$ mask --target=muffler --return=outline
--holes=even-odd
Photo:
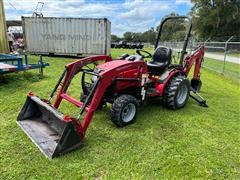
[[[55,108],[46,101],[41,100],[36,96],[29,94],[24,105],[17,118],[17,123],[27,135],[40,150],[44,155],[51,159],[55,157],[63,154],[73,150],[81,146],[83,137],[79,133],[76,129],[76,122],[71,119],[67,119],[62,113],[58,112],[56,108]]]

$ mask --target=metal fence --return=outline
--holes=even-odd
[[[205,55],[203,66],[203,67],[221,74],[227,75],[237,79],[240,79],[240,38],[238,37],[232,37],[234,36],[230,37],[224,41],[212,41],[209,39],[203,42],[198,42],[191,40],[190,41],[187,48],[188,54],[192,53],[200,44],[205,45],[206,50]],[[165,46],[170,47],[172,48],[174,53],[173,54],[175,61],[180,58],[179,57],[180,51],[181,51],[183,46],[183,42],[171,42],[167,41],[169,42],[162,42],[161,46],[162,45]]]

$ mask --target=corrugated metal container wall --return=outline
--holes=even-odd
[[[6,24],[4,11],[3,0],[0,0],[0,53],[9,53],[9,48],[7,36]]]
[[[23,29],[24,33],[26,50],[29,52],[39,53],[80,54],[88,55],[101,54],[110,54],[111,32],[111,23],[106,19],[77,18],[62,18],[48,17],[40,18],[26,17],[22,17]]]

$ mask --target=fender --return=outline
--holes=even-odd
[[[169,73],[168,77],[162,82],[164,83],[162,83],[158,85],[157,85],[156,89],[157,89],[161,97],[162,96],[163,96],[164,91],[166,86],[167,86],[169,82],[172,78],[173,77],[179,74],[183,74],[184,73],[180,70],[174,69],[172,69]],[[185,73],[184,75],[186,75]]]

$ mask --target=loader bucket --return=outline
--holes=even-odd
[[[51,159],[55,157],[75,149],[79,147],[82,144],[80,135],[76,132],[73,121],[64,121],[64,115],[60,113],[53,107],[47,103],[35,96],[28,96],[24,105],[22,109],[17,118],[17,123],[27,135],[33,142],[33,143],[37,145],[41,152],[46,156]]]

